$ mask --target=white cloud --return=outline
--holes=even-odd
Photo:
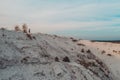
[[[31,4],[31,6],[27,3],[25,3],[30,1],[20,0],[0,0],[0,25],[5,26],[11,26],[11,27],[17,24],[28,23],[28,24],[32,29],[35,33],[35,31],[37,32],[41,31],[42,32],[48,32],[65,30],[70,29],[87,29],[92,30],[108,28],[108,25],[116,24],[120,22],[119,21],[120,19],[111,17],[113,15],[117,13],[120,13],[120,3],[88,3],[80,4],[76,3],[77,5],[70,3],[72,4],[66,4],[65,6],[65,2],[63,5],[54,3],[50,4],[46,4],[34,6]],[[103,21],[105,20],[102,20],[107,18],[109,20],[110,18],[110,21]],[[78,19],[77,21],[73,19]]]

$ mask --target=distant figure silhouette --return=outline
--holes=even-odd
[[[31,33],[31,30],[29,28],[29,33]]]
[[[26,35],[29,39],[33,40],[31,39],[36,39],[35,36],[32,36],[30,28],[29,27],[29,31],[27,25],[25,24],[23,24],[22,29],[23,27],[23,32],[27,34]]]

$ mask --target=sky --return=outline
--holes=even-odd
[[[33,33],[34,32],[38,32],[54,34],[62,35],[67,36],[71,36],[78,37],[83,39],[98,40],[120,40],[120,0],[0,0],[0,27],[4,27],[10,29],[14,29],[14,26],[18,25],[22,28],[22,24],[26,23]]]

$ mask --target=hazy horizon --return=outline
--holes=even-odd
[[[120,0],[76,0],[28,0],[11,0],[0,0],[0,27],[4,27],[9,29],[13,29],[15,25],[19,25],[21,28],[22,24],[26,23],[33,33],[34,32],[40,32],[53,34],[57,34],[61,35],[79,37],[84,39],[97,40],[120,40]]]

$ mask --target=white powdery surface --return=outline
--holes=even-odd
[[[103,62],[93,54],[90,51],[86,52],[89,48],[91,50],[93,49],[83,45],[78,45],[76,41],[78,41],[76,39],[72,38],[62,37],[54,35],[42,34],[41,33],[37,34],[33,34],[31,35],[35,37],[35,39],[31,40],[22,32],[11,31],[5,30],[0,30],[0,80],[120,80],[118,79],[117,79]],[[83,53],[82,49],[86,50]]]
[[[118,77],[119,79],[120,80],[120,47],[120,43],[116,43],[104,42],[93,42],[86,40],[82,40],[77,43],[80,43],[84,44],[88,47],[91,48],[94,54],[98,57],[106,64],[116,77]]]

